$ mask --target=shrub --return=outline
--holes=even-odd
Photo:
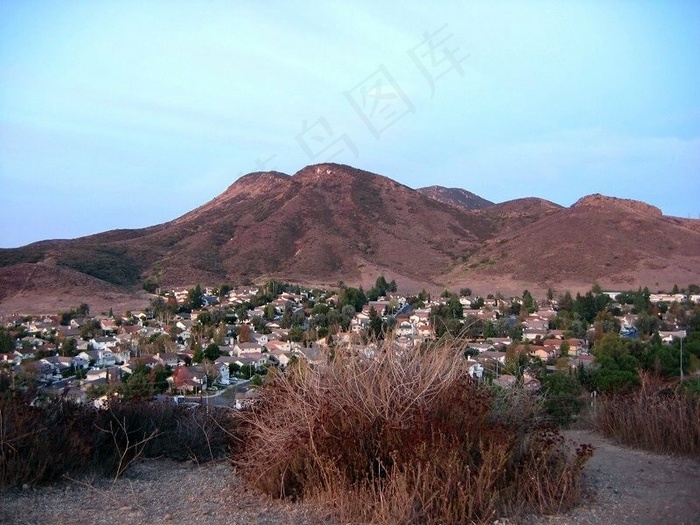
[[[332,503],[338,515],[347,521],[381,523],[460,523],[492,521],[496,516],[526,512],[552,512],[572,506],[579,498],[581,468],[593,451],[588,445],[572,452],[556,429],[538,424],[536,418],[519,416],[521,409],[534,410],[531,398],[522,393],[510,399],[472,381],[466,373],[465,361],[457,350],[446,346],[430,348],[426,352],[395,353],[388,342],[372,359],[339,353],[329,365],[313,369],[300,363],[285,375],[277,375],[261,387],[259,401],[241,415],[238,428],[241,451],[235,462],[245,477],[257,488],[275,497],[308,498]]]
[[[179,460],[191,459],[198,462],[224,457],[228,450],[228,441],[233,422],[226,411],[192,409],[182,406],[151,403],[113,403],[107,411],[61,399],[48,400],[40,404],[30,403],[31,397],[18,394],[0,396],[0,487],[25,483],[40,484],[56,481],[66,476],[74,477],[89,474],[117,477],[125,472],[133,460],[139,457],[167,457]]]
[[[542,381],[542,390],[544,395],[543,408],[550,421],[561,426],[568,426],[577,417],[584,405],[582,399],[583,388],[576,378],[562,373],[547,374]]]
[[[681,385],[673,386],[654,378],[647,374],[641,374],[642,387],[634,393],[623,395],[610,395],[600,397],[596,405],[593,420],[596,429],[604,435],[623,444],[660,453],[672,453],[700,457],[700,394],[690,389],[684,389]]]

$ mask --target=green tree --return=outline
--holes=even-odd
[[[214,362],[221,354],[219,346],[215,343],[210,343],[205,349],[203,353],[203,357],[208,360]]]
[[[88,304],[86,303],[81,303],[76,310],[76,314],[80,317],[85,317],[89,315],[90,313],[90,309]]]
[[[350,305],[354,307],[356,312],[361,311],[363,306],[367,303],[367,298],[362,288],[357,288],[347,287],[342,289],[339,294],[339,302],[340,306]]]
[[[638,360],[630,353],[629,346],[622,340],[618,334],[609,333],[596,343],[593,350],[596,360],[597,368],[593,375],[593,383],[600,392],[607,391],[623,390],[637,385],[638,381],[637,370],[640,364]]]
[[[289,331],[287,335],[287,340],[294,342],[301,342],[304,337],[304,330],[298,325],[294,325]]]
[[[67,357],[74,357],[77,353],[77,341],[73,337],[69,337],[64,339],[61,343],[60,352],[62,356]]]
[[[559,425],[568,425],[579,413],[583,406],[582,395],[582,386],[576,378],[564,373],[552,373],[544,376],[541,381],[541,387],[544,399],[543,402],[543,408],[550,420]]]
[[[204,353],[200,345],[197,343],[194,349],[193,355],[192,359],[193,363],[200,363],[203,361],[204,357]]]
[[[534,313],[537,308],[536,303],[533,297],[530,292],[526,289],[523,293],[522,298],[522,306],[526,309],[527,313]]]
[[[188,291],[188,297],[186,305],[186,308],[190,310],[195,310],[201,308],[203,303],[203,298],[204,292],[200,284],[197,284],[196,286]]]
[[[166,367],[162,365],[157,365],[152,368],[148,374],[148,378],[149,382],[152,386],[155,393],[163,393],[167,390],[169,385],[167,379],[171,375],[171,371]]]
[[[384,338],[383,323],[381,318],[378,314],[376,310],[372,307],[369,312],[368,333],[367,331],[369,337],[379,340]]]
[[[11,353],[14,349],[14,340],[12,336],[9,331],[4,328],[0,327],[0,353]]]
[[[128,400],[137,400],[148,399],[152,397],[154,393],[154,389],[147,374],[142,372],[135,373],[127,377],[120,388],[123,399]]]

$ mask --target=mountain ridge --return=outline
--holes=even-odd
[[[214,199],[170,221],[141,229],[113,230],[75,239],[42,241],[18,248],[0,249],[0,302],[11,301],[14,296],[29,292],[17,288],[19,265],[43,264],[42,273],[54,268],[66,268],[105,282],[105,289],[135,290],[147,279],[165,286],[251,282],[271,278],[311,284],[334,285],[339,281],[368,285],[380,272],[390,275],[409,290],[426,286],[434,289],[482,281],[495,283],[496,288],[541,287],[599,283],[659,286],[700,282],[700,220],[665,217],[658,208],[642,202],[594,194],[583,197],[569,208],[533,196],[495,204],[465,190],[446,189],[448,196],[469,198],[445,203],[445,193],[433,186],[416,190],[384,176],[344,165],[328,163],[308,166],[291,175],[278,172],[253,172],[240,178]],[[56,288],[65,288],[65,274],[56,271]],[[468,209],[470,202],[482,207]],[[27,266],[20,273],[26,277]]]

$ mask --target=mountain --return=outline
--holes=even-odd
[[[459,188],[450,188],[435,185],[421,188],[420,187],[417,191],[433,199],[446,204],[469,210],[477,210],[486,208],[493,205],[494,203],[466,190]]]
[[[337,282],[368,285],[381,273],[398,281],[401,292],[416,291],[425,286],[433,290],[464,285],[479,290],[521,293],[523,289],[588,289],[593,282],[609,287],[664,289],[700,282],[700,221],[663,216],[659,210],[644,203],[595,195],[585,197],[569,208],[542,199],[525,198],[472,210],[444,201],[444,191],[415,190],[383,176],[336,163],[309,166],[292,175],[275,172],[257,172],[242,177],[215,199],[172,221],[143,229],[111,231],[71,240],[51,240],[0,251],[0,301],[5,309],[29,303],[34,296],[61,297],[67,301],[82,296],[116,298],[116,294],[133,293],[148,279],[164,286],[191,286],[198,283],[214,285],[226,282],[237,284],[274,278],[314,285],[335,286]],[[450,195],[464,195],[448,189]]]
[[[682,285],[700,282],[700,237],[697,226],[700,222],[663,216],[661,210],[642,202],[615,198],[595,194],[582,198],[568,209],[539,199],[523,199],[488,208],[486,212],[505,220],[497,235],[487,241],[479,252],[453,270],[453,275],[461,276],[473,269],[485,276],[508,276],[516,281],[535,283],[541,287],[574,282],[592,283],[597,282],[609,288],[629,289],[647,285],[651,290],[664,289],[670,290],[675,283]]]

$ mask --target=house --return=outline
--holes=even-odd
[[[112,366],[116,365],[118,361],[117,356],[110,350],[97,349],[99,350],[92,350],[85,352],[89,357],[91,362],[94,361],[95,365],[99,367]]]
[[[490,337],[485,341],[492,344],[496,348],[504,348],[514,343],[510,337]]]
[[[119,329],[116,320],[112,318],[107,318],[100,321],[100,326],[104,333],[116,333]]]
[[[165,353],[156,353],[155,358],[161,365],[166,366],[173,367],[177,366],[180,362],[178,355],[175,353],[163,352]]]
[[[0,353],[0,363],[10,363],[13,365],[18,365],[22,362],[21,355],[16,352],[12,353]]]
[[[260,344],[257,342],[249,342],[247,343],[236,343],[233,347],[235,355],[239,356],[248,354],[261,353],[264,349],[264,345]]]
[[[530,355],[538,358],[544,361],[548,360],[553,359],[558,355],[559,351],[558,347],[554,346],[536,346],[531,348]]]
[[[258,345],[263,346],[267,344],[269,340],[269,338],[267,334],[263,334],[253,333],[255,334],[251,334],[251,337]]]
[[[482,364],[476,361],[470,360],[466,363],[468,363],[468,374],[473,378],[480,380],[483,376],[484,368]]]
[[[310,347],[303,347],[296,350],[295,349],[295,353],[304,358],[309,364],[316,365],[324,363],[326,361],[326,357],[323,353],[318,345],[314,344]]]
[[[401,321],[396,329],[396,335],[399,337],[412,337],[417,335],[418,333],[417,327],[409,321]]]
[[[291,352],[285,353],[280,352],[276,354],[268,354],[268,362],[274,366],[284,368],[286,368],[290,362],[292,353]]]
[[[494,351],[496,346],[491,343],[487,342],[485,343],[470,343],[467,345],[467,349],[472,349],[477,351],[481,353],[489,351]]]
[[[60,372],[57,366],[50,362],[46,359],[41,359],[37,361],[38,377],[39,381],[51,381],[61,378]]]
[[[72,359],[73,358],[55,355],[44,358],[46,361],[52,364],[59,373],[62,373],[70,369],[72,365]]]
[[[669,344],[673,342],[673,339],[682,339],[686,337],[686,330],[677,330],[675,331],[659,331],[659,335],[664,343]]]
[[[97,337],[93,338],[89,341],[93,348],[102,350],[111,349],[117,346],[118,341],[116,337],[108,336],[103,337]]]
[[[217,375],[214,381],[219,383],[219,384],[227,386],[231,384],[231,380],[230,369],[229,364],[224,362],[215,363]]]
[[[267,342],[265,346],[270,354],[278,355],[284,353],[292,351],[292,344],[287,341],[276,340],[272,340]]]
[[[81,369],[83,370],[88,368],[91,360],[90,356],[85,352],[80,352],[79,354],[71,358],[71,365],[75,370]]]
[[[540,328],[524,328],[522,338],[526,341],[533,341],[537,339],[544,339],[547,334],[547,330]]]

